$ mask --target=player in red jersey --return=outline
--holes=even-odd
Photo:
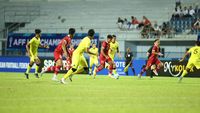
[[[47,68],[42,70],[41,75],[48,71],[54,71],[54,75],[52,79],[53,80],[57,80],[57,75],[60,70],[60,69],[63,65],[62,59],[63,55],[66,59],[67,58],[71,59],[71,57],[69,53],[68,47],[71,43],[71,39],[73,38],[75,33],[75,29],[74,28],[70,28],[69,30],[69,34],[62,39],[59,43],[55,50],[54,49],[54,54],[55,66],[51,66]]]
[[[164,54],[160,53],[159,47],[160,45],[160,41],[161,40],[157,39],[154,41],[154,45],[152,49],[152,53],[151,53],[146,65],[146,67],[142,69],[141,73],[139,74],[138,75],[139,78],[141,78],[141,75],[147,70],[154,64],[157,66],[155,67],[157,68],[153,69],[153,71],[157,76],[158,74],[157,75],[157,70],[159,70],[162,66],[163,68],[163,64],[158,58],[158,56],[162,56]]]
[[[93,77],[95,80],[96,74],[96,73],[100,71],[104,68],[105,68],[105,63],[108,63],[110,67],[109,68],[109,74],[108,76],[112,78],[116,78],[112,76],[112,70],[115,69],[116,69],[116,65],[115,64],[108,54],[110,47],[110,43],[112,39],[112,35],[108,35],[107,37],[107,41],[103,41],[102,44],[100,55],[100,64],[97,68],[96,66],[93,72]]]
[[[74,47],[71,43],[70,45],[70,48],[68,49],[68,53],[70,57],[67,57],[66,60],[67,63],[66,70],[69,70],[71,68],[72,58],[71,60],[72,56],[72,55],[74,51]]]

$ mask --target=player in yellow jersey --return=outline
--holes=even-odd
[[[35,70],[35,74],[36,78],[39,78],[38,73],[38,71],[40,63],[40,59],[38,57],[38,47],[49,48],[48,46],[43,46],[40,44],[41,30],[39,29],[35,29],[35,37],[34,37],[27,43],[26,48],[28,55],[30,58],[30,62],[25,73],[26,78],[29,79],[29,74],[30,70],[34,63],[36,64]]]
[[[109,55],[114,62],[115,53],[116,54],[117,53],[119,58],[121,58],[121,55],[119,51],[119,44],[116,40],[116,36],[114,35],[111,36],[113,37],[111,42],[110,45]]]
[[[183,72],[179,79],[179,82],[181,82],[183,78],[187,73],[188,75],[188,73],[192,68],[197,67],[195,68],[200,69],[200,42],[198,41],[196,41],[196,45],[193,47],[189,49],[189,52],[188,50],[180,61],[181,62],[185,59],[187,55],[191,54],[191,55],[188,61],[186,68]]]
[[[91,75],[92,71],[92,67],[93,65],[97,66],[98,64],[98,48],[97,48],[95,43],[93,43],[91,48],[88,50],[91,52],[97,55],[88,55],[90,56],[90,60],[89,71],[89,75]]]
[[[114,59],[117,52],[119,58],[121,58],[121,55],[119,51],[119,44],[116,40],[116,35],[112,35],[112,37],[113,37],[111,42],[110,45],[109,55],[113,62],[114,62]],[[117,76],[118,76],[118,72],[117,74],[116,69],[114,69],[113,72],[114,75]],[[108,67],[107,65],[106,67]]]
[[[88,65],[85,58],[83,54],[85,52],[89,54],[96,55],[98,54],[95,54],[89,51],[90,43],[91,45],[91,39],[93,39],[95,32],[93,29],[90,29],[88,32],[88,36],[82,39],[78,46],[73,53],[72,60],[72,67],[64,76],[61,80],[61,83],[65,84],[66,83],[65,80],[74,73],[76,73],[81,70],[83,69],[87,70],[88,69]]]

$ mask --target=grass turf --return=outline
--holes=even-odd
[[[133,112],[138,113],[144,113],[148,112],[155,113],[199,113],[200,109],[200,78],[184,78],[182,83],[177,83],[178,78],[168,77],[154,77],[152,80],[148,77],[143,77],[139,81],[137,77],[122,77],[118,80],[111,79],[106,76],[98,76],[94,81],[90,76],[82,75],[78,75],[73,77],[73,82],[69,82],[65,85],[58,83],[60,82],[51,81],[52,74],[45,74],[42,78],[36,79],[33,74],[30,74],[30,79],[26,80],[23,73],[0,73],[0,113],[65,113],[129,113]]]

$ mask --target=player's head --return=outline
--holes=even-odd
[[[89,37],[93,38],[95,33],[94,29],[89,29],[88,34]]]
[[[111,42],[113,37],[111,36],[113,35],[107,35],[107,42],[110,43]]]
[[[94,42],[92,45],[92,48],[96,48],[96,44]]]
[[[112,35],[113,39],[112,37],[112,42],[115,43],[116,39],[116,35]]]
[[[196,43],[196,46],[200,46],[200,41],[196,41],[195,45]]]
[[[35,33],[37,37],[38,35],[40,38],[41,34],[41,30],[39,29],[35,29]]]
[[[128,52],[132,51],[131,50],[129,47],[125,50]]]
[[[154,45],[159,46],[160,44],[160,39],[155,39],[154,41]]]
[[[72,38],[73,37],[75,33],[75,29],[74,28],[70,28],[69,31],[69,36],[70,34]]]

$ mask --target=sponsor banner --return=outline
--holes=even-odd
[[[32,33],[10,33],[8,34],[7,49],[19,49],[25,51],[27,42],[29,42],[30,39],[36,35]],[[54,50],[59,43],[61,39],[67,35],[68,34],[63,33],[57,34],[59,33],[42,33],[41,38],[41,45],[49,45],[50,49],[49,47],[48,51],[54,51]],[[86,35],[87,37],[87,33],[76,33],[74,37],[71,42],[74,46],[76,48],[80,42],[82,38],[83,39]],[[97,32],[94,36],[94,38],[91,43],[92,45],[92,43],[96,43],[98,46],[99,40],[99,35]],[[44,51],[44,49],[39,49],[39,51]]]
[[[0,72],[25,72],[27,68],[27,67],[29,64],[29,58],[27,57],[0,57]],[[34,72],[35,66],[34,64],[31,70],[31,72]]]
[[[26,57],[0,57],[0,72],[25,72],[29,63],[29,57],[25,56]],[[55,62],[53,57],[41,57],[40,60],[41,60],[41,64],[39,69],[39,73],[42,69],[42,68],[46,68],[50,66],[54,66]],[[117,66],[117,71],[119,75],[125,75],[124,71],[123,71],[125,67],[125,61],[123,60],[115,60],[116,68]],[[137,75],[141,70],[141,67],[145,64],[145,60],[134,60],[133,62],[133,66],[135,69]],[[66,73],[70,67],[70,64],[65,60],[63,60],[63,66],[60,73]],[[106,75],[108,74],[108,70],[107,69],[103,69],[103,70],[97,73],[100,75]],[[131,68],[129,68],[128,73],[129,76],[133,76],[133,73]],[[34,72],[35,70],[35,66],[34,64],[30,72]],[[87,59],[86,59],[87,61],[89,60]]]
[[[159,73],[160,76],[170,76],[177,77],[181,75],[184,69],[186,69],[187,61],[184,61],[180,63],[178,60],[161,60],[164,65],[164,67],[160,69],[158,73]],[[200,70],[195,69],[197,68],[192,68],[188,74],[185,76],[192,77],[200,77]],[[148,70],[147,75],[150,75],[150,71],[149,72]]]

